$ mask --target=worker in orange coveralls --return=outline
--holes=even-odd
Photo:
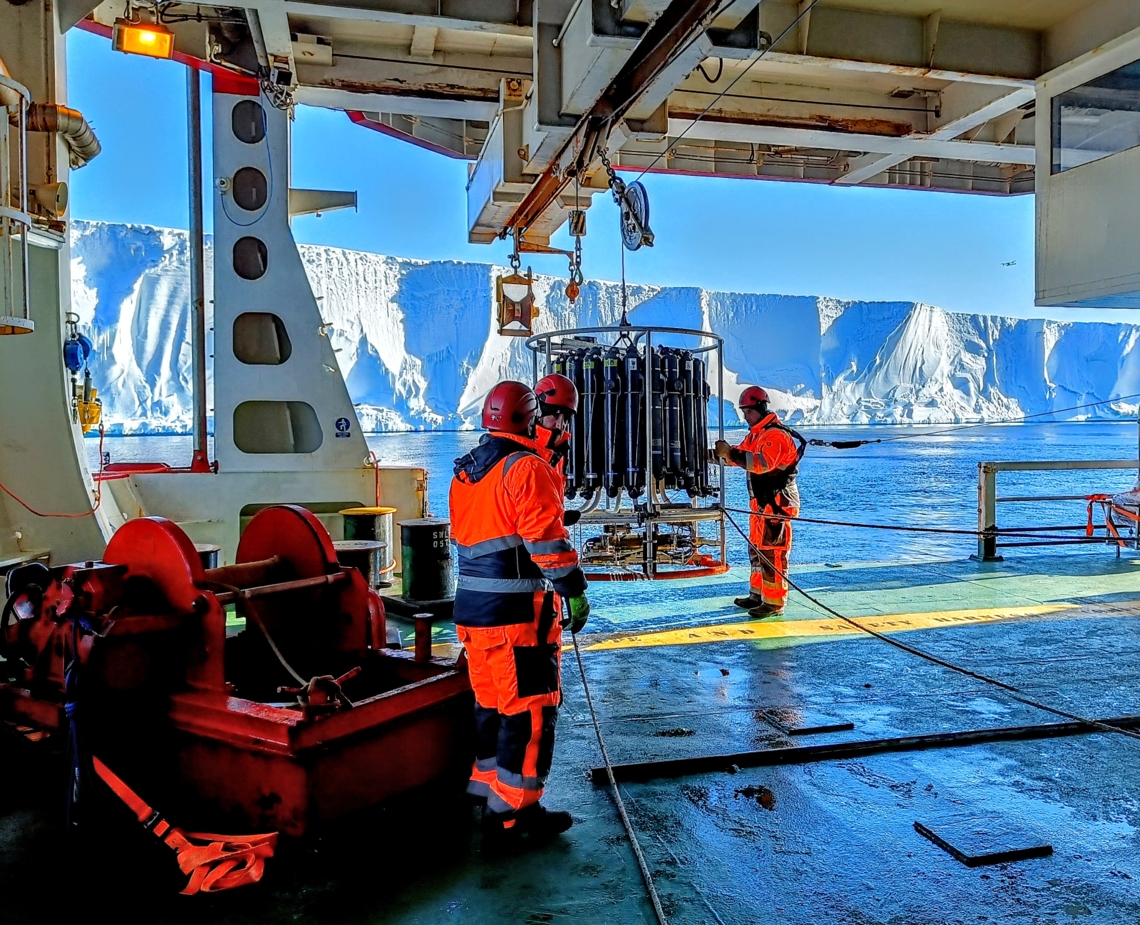
[[[457,631],[466,651],[475,699],[476,755],[468,792],[478,800],[486,799],[483,817],[486,834],[505,839],[555,835],[571,827],[570,813],[549,811],[539,803],[552,760],[557,709],[561,701],[560,674],[563,599],[569,603],[569,630],[579,632],[589,616],[585,578],[563,522],[563,496],[561,478],[541,456],[535,438],[539,404],[532,390],[521,383],[506,380],[493,387],[483,404],[482,425],[488,430],[476,448],[456,461],[450,493],[451,532],[459,553],[459,574],[455,605]]]
[[[734,600],[737,606],[748,609],[750,616],[758,618],[780,613],[786,604],[789,587],[786,577],[792,538],[792,523],[787,518],[799,515],[800,497],[796,482],[797,468],[806,447],[805,438],[780,422],[775,413],[769,412],[769,395],[763,388],[751,386],[742,393],[738,404],[750,429],[742,443],[736,448],[721,439],[716,442],[714,454],[723,461],[747,470],[752,514],[750,518],[750,559],[751,569],[749,595]]]
[[[568,377],[555,373],[547,376],[537,382],[534,391],[539,402],[540,416],[536,432],[536,439],[540,454],[555,470],[559,476],[565,494],[566,472],[566,461],[570,451],[571,431],[571,422],[578,408],[579,394],[576,386]],[[580,512],[572,509],[564,513],[564,523],[568,526],[580,520]]]

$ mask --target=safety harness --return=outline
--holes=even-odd
[[[798,444],[796,462],[790,467],[773,470],[764,474],[749,473],[749,481],[750,493],[761,509],[769,507],[782,516],[787,516],[787,512],[777,501],[778,496],[783,492],[798,473],[798,465],[805,453],[808,441],[798,432],[773,418],[762,430],[777,429],[788,434]]]

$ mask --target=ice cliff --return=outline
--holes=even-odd
[[[721,293],[698,289],[632,286],[627,294],[631,321],[715,331],[725,337],[725,395],[730,403],[744,384],[760,383],[773,392],[775,407],[802,423],[915,423],[1000,420],[1140,394],[1140,327],[1127,324],[1074,323],[952,313],[921,303],[855,302],[819,297]],[[472,426],[485,391],[501,377],[529,379],[532,364],[520,338],[501,337],[492,329],[493,280],[504,270],[485,264],[416,261],[322,246],[301,246],[302,257],[337,349],[342,372],[367,430],[452,429]],[[185,432],[190,426],[188,251],[185,232],[141,226],[74,222],[72,245],[73,306],[95,345],[92,367],[110,429],[123,432]],[[615,323],[621,314],[621,288],[615,283],[587,282],[575,304],[566,299],[563,279],[540,276],[535,287],[541,311],[536,330]],[[1135,398],[1058,416],[1072,418],[1135,416]],[[207,240],[207,274],[213,253]]]

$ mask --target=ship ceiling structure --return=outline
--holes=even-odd
[[[474,163],[468,188],[468,239],[485,243],[515,231],[538,247],[608,182],[602,154],[618,169],[1008,195],[1040,189],[1041,136],[1048,150],[1049,124],[1040,124],[1040,91],[1047,77],[1140,31],[1140,5],[1131,0],[613,0],[266,0],[240,7],[161,6],[180,51],[233,66],[257,69],[290,89],[295,102],[347,110],[356,123]],[[1051,278],[1038,286],[1038,299],[1058,303],[1074,285]],[[103,3],[90,15],[105,27],[124,12],[122,1]],[[1092,283],[1080,289],[1084,304],[1094,304],[1101,293]],[[195,22],[197,10],[211,11],[226,23]]]

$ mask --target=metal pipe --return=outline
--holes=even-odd
[[[189,66],[186,71],[187,90],[190,285],[191,336],[193,383],[193,451],[191,469],[197,471],[209,471],[207,401],[206,313],[204,294],[204,251],[203,184],[201,144],[201,100],[199,71]]]
[[[599,487],[594,493],[592,497],[582,508],[578,509],[582,515],[593,512],[598,506],[602,497],[602,491]]]
[[[206,569],[204,573],[205,581],[212,584],[239,588],[252,586],[268,582],[284,561],[278,555],[266,559]]]
[[[582,0],[575,0],[557,36],[552,43],[555,48],[560,47],[565,37],[565,35],[572,21],[576,15],[582,3]]]
[[[1111,719],[1049,723],[1023,726],[975,729],[796,747],[763,749],[733,754],[699,756],[634,763],[612,766],[614,778],[619,782],[639,782],[740,768],[804,764],[886,753],[966,746],[1004,741],[1022,741],[1061,737],[1098,732],[1097,723],[1131,730],[1140,726],[1140,716],[1130,715]],[[606,768],[592,768],[587,774],[596,786],[608,782]]]
[[[257,586],[232,592],[225,592],[215,595],[218,602],[224,605],[239,600],[247,600],[291,592],[323,587],[337,583],[347,578],[347,572],[341,571],[332,574],[261,586]]]
[[[430,613],[418,613],[414,615],[415,624],[414,639],[414,659],[418,662],[430,662],[432,657],[432,625],[435,617]]]

